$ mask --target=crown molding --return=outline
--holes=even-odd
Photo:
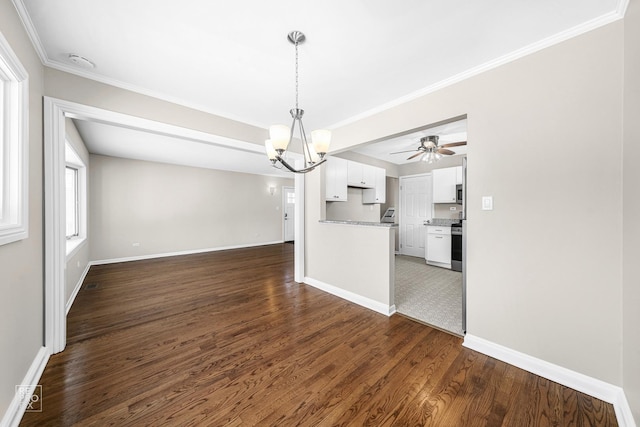
[[[12,0],[12,4],[13,3],[22,22],[24,27],[41,62],[45,65],[50,62],[47,56],[42,43],[37,32],[33,23],[28,13],[25,5],[23,0]]]
[[[229,114],[221,111],[215,110],[203,105],[195,103],[157,91],[148,89],[137,85],[124,82],[119,80],[93,73],[50,59],[47,55],[38,33],[29,15],[23,0],[12,0],[20,18],[41,62],[44,66],[91,80],[154,98],[224,118],[263,129],[267,129],[270,125],[261,123],[242,117]]]
[[[564,31],[488,62],[472,68],[436,83],[331,125],[327,129],[335,129],[358,121],[398,106],[485,72],[580,35],[623,18],[627,9],[629,0],[618,0],[615,10],[611,12]],[[47,56],[34,25],[29,16],[23,0],[12,0],[35,49],[41,61],[45,66],[95,81],[190,108],[227,119],[264,129],[268,128],[268,124],[257,122],[247,118],[233,115],[157,91],[126,83],[119,80],[81,70],[53,60]]]
[[[606,14],[519,49],[488,62],[472,68],[419,90],[334,124],[327,129],[335,129],[375,115],[460,82],[480,74],[542,50],[616,21],[623,18],[626,11],[629,0],[619,0],[615,11]]]

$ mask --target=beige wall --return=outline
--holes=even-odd
[[[636,423],[640,425],[640,274],[637,266],[640,253],[640,166],[640,82],[640,1],[631,0],[625,18],[625,59],[624,130],[623,173],[624,184],[623,235],[624,241],[623,280],[623,382],[625,393],[632,409]]]
[[[90,155],[90,233],[92,237],[90,244],[90,255],[92,260],[106,260],[232,246],[260,244],[278,241],[282,241],[282,185],[293,186],[293,180],[255,175],[180,166],[95,155]],[[269,192],[269,186],[274,186],[277,192],[272,196]]]
[[[67,256],[65,275],[65,297],[68,306],[71,302],[71,298],[74,291],[88,266],[89,260],[89,242],[91,236],[87,232],[86,240],[71,256]],[[86,167],[87,171],[87,183],[89,178],[89,154],[83,141],[71,119],[67,118],[65,121],[65,131],[67,140],[74,148]],[[91,196],[87,194],[87,199]],[[87,218],[88,223],[91,218]],[[87,192],[88,194],[88,183],[87,185]]]
[[[28,161],[29,173],[28,192],[29,214],[27,239],[0,246],[0,326],[0,398],[0,420],[14,396],[15,386],[21,383],[38,351],[43,345],[43,242],[42,165],[43,161],[42,116],[43,69],[17,14],[10,0],[0,0],[0,31],[29,74],[29,150]]]
[[[305,276],[342,289],[370,300],[387,307],[393,304],[393,288],[388,289],[394,273],[392,260],[393,246],[393,229],[385,227],[377,227],[319,223],[325,205],[323,195],[322,174],[310,173],[305,176],[305,232],[307,244],[305,254]]]
[[[337,150],[464,114],[468,115],[468,328],[470,334],[616,385],[621,385],[622,335],[621,251],[622,245],[621,216],[610,214],[622,208],[621,183],[623,24],[616,22],[376,115],[333,131],[333,148]],[[307,221],[307,252],[314,255],[306,259],[308,274],[327,275],[335,267],[321,256],[347,243],[339,235],[332,241],[323,238],[320,225],[311,215]],[[492,212],[479,210],[482,195],[493,195],[495,208]],[[307,199],[319,198],[321,189],[307,186]],[[370,270],[370,265],[351,265],[352,269],[362,272]],[[549,211],[564,212],[560,215],[549,216]]]
[[[46,95],[52,97],[144,118],[243,141],[255,143],[263,147],[264,141],[268,134],[267,130],[210,114],[143,95],[45,67],[45,81]]]

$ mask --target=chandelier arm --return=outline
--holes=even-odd
[[[302,145],[303,155],[305,159],[305,166],[314,164],[314,160],[313,160],[306,136],[303,123],[301,118],[298,119]]]
[[[289,137],[289,141],[287,145],[287,147],[289,147],[293,141],[295,126],[296,121],[296,117],[294,115],[293,117],[292,124],[291,124]]]
[[[322,164],[327,160],[326,158],[320,161],[302,169],[296,169],[287,163],[280,155],[276,155],[276,159],[286,168],[290,171],[294,173],[305,173],[310,171],[314,169],[318,166]]]

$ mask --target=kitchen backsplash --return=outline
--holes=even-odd
[[[455,219],[460,219],[460,214],[462,211],[462,205],[456,204],[434,204],[434,218]],[[451,207],[455,208],[456,210],[450,210]]]
[[[363,204],[362,188],[348,187],[347,201],[343,202],[332,202],[328,201],[326,204],[326,220],[346,220],[372,222],[379,222],[381,215],[379,204]]]

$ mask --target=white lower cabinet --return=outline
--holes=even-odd
[[[427,226],[426,242],[425,247],[425,253],[426,263],[432,265],[451,269],[451,227],[435,226]]]

